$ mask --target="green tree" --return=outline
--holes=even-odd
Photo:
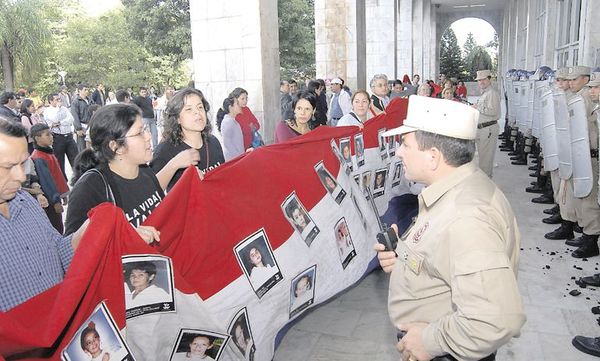
[[[3,81],[5,89],[14,90],[17,70],[20,70],[21,77],[27,80],[31,80],[34,74],[39,73],[44,66],[51,36],[44,11],[47,9],[45,1],[41,0],[22,0],[16,1],[0,0],[0,62],[3,74]]]
[[[485,46],[490,54],[492,54],[492,65],[491,69],[492,73],[497,74],[498,62],[498,55],[499,43],[498,34],[494,31],[494,36],[492,40],[488,42]]]
[[[121,10],[117,10],[98,18],[89,18],[81,17],[72,19],[67,25],[64,39],[59,45],[57,52],[57,67],[66,71],[72,84],[82,82],[92,85],[103,83],[111,87],[125,87],[146,85],[149,75],[149,54],[139,42],[122,29],[127,29],[126,20]]]
[[[279,27],[280,68],[280,74],[283,79],[294,78],[305,79],[314,77],[316,72],[315,59],[314,0],[278,0]]]
[[[492,69],[492,60],[490,55],[484,46],[477,46],[471,51],[470,56],[466,60],[466,65],[468,76],[467,80],[472,80],[475,78],[477,70]]]
[[[445,74],[447,78],[456,77],[458,78],[463,72],[463,62],[460,48],[458,44],[456,36],[454,32],[450,27],[443,33],[440,44],[440,73]]]
[[[463,44],[464,58],[466,59],[469,57],[474,48],[478,46],[478,45],[472,33],[470,31],[467,35],[467,39],[465,41],[464,46]]]
[[[123,32],[128,30],[130,35],[142,43],[149,53],[155,56],[165,56],[174,57],[178,63],[192,57],[189,0],[122,0],[127,26],[119,31]]]

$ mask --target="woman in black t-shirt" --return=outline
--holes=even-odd
[[[176,93],[167,104],[164,114],[164,129],[162,142],[155,148],[151,166],[154,171],[158,172],[157,177],[163,182],[168,183],[168,191],[172,188],[181,176],[184,169],[168,167],[169,161],[181,151],[193,151],[199,156],[199,160],[196,164],[201,176],[208,171],[215,168],[225,162],[221,145],[216,137],[210,134],[211,128],[210,123],[207,118],[207,111],[209,111],[209,104],[201,92],[193,88],[185,88]]]
[[[103,202],[112,202],[123,210],[128,220],[147,243],[159,241],[159,233],[154,227],[141,225],[161,201],[164,196],[163,188],[152,170],[146,164],[152,158],[151,143],[151,136],[147,128],[143,123],[140,109],[134,105],[122,104],[115,104],[102,107],[95,113],[90,121],[91,148],[85,150],[79,154],[75,161],[74,186],[70,193],[64,234],[70,234],[76,230],[85,222],[89,210]],[[173,163],[180,162],[181,166],[187,166],[186,154],[176,157]]]

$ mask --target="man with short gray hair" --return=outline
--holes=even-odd
[[[402,160],[407,180],[422,183],[425,187],[419,196],[419,213],[412,225],[400,238],[394,251],[387,249],[381,244],[374,245],[380,264],[385,272],[391,272],[388,301],[388,311],[393,324],[398,330],[398,348],[403,360],[415,361],[440,360],[494,360],[496,350],[518,335],[525,319],[516,278],[518,267],[520,236],[516,220],[509,203],[501,191],[473,162],[479,114],[476,110],[459,102],[411,95],[404,125],[386,132],[384,136],[402,135],[402,143],[395,155]]]

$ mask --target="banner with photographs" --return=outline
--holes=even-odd
[[[380,116],[367,121],[364,127],[320,127],[308,134],[285,143],[262,147],[224,164],[199,179],[195,170],[191,167],[144,223],[161,231],[161,242],[151,247],[142,241],[120,211],[111,204],[102,204],[90,212],[90,225],[81,242],[63,282],[0,317],[0,355],[40,359],[90,360],[110,352],[110,359],[155,361],[192,359],[265,361],[272,360],[279,332],[307,312],[351,286],[364,276],[375,256],[373,249],[378,228],[377,218],[385,212],[391,198],[408,192],[408,182],[398,179],[402,173],[398,160],[392,156],[399,139],[390,140],[380,136],[382,130],[396,127],[405,116],[407,103],[404,99]],[[367,200],[367,188],[374,193],[373,200]]]

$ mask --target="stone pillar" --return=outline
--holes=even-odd
[[[394,32],[395,27],[394,23],[395,17],[395,0],[371,0],[366,2],[365,6],[366,18],[366,39],[367,43],[366,52],[367,65],[366,70],[366,74],[367,82],[369,82],[375,74],[386,74],[391,80],[397,75],[394,68],[396,53],[396,40]]]
[[[272,142],[276,123],[280,119],[279,72],[279,49],[277,7],[277,0],[232,0],[228,1],[190,1],[190,13],[195,86],[203,92],[211,105],[211,115],[215,115],[223,100],[235,87],[242,87],[249,92],[249,100],[248,105],[261,123],[261,130],[267,143]]]
[[[358,73],[364,73],[366,69],[358,69],[357,54],[357,0],[315,0],[314,4],[315,8],[316,72],[318,78],[331,79],[338,76],[344,79],[347,85],[352,89],[356,89],[358,81]]]
[[[413,0],[398,0],[398,11],[397,38],[397,47],[396,51],[397,61],[397,74],[412,74],[417,73],[421,75],[421,79],[424,79],[422,72],[422,70],[417,67],[413,67],[413,28],[412,24]]]
[[[581,20],[581,27],[583,30],[583,39],[580,39],[580,64],[596,67],[600,66],[600,30],[598,27],[596,22],[600,19],[600,4],[596,1],[588,1],[582,1]]]

